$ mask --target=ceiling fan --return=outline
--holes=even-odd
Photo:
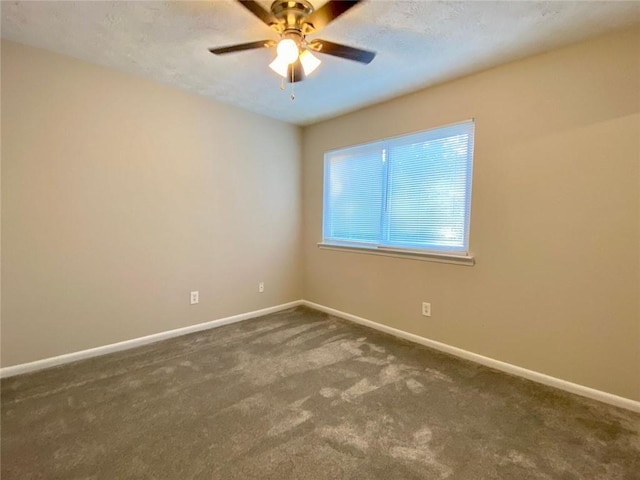
[[[306,35],[317,33],[328,24],[360,2],[362,0],[330,0],[317,10],[306,0],[275,0],[268,11],[257,2],[252,0],[238,0],[240,4],[268,26],[278,33],[280,41],[270,39],[209,49],[211,53],[219,55],[260,48],[271,48],[276,47],[277,55],[269,67],[290,83],[301,81],[316,69],[321,62],[312,52],[317,52],[368,64],[373,60],[376,53],[319,39],[307,40]]]

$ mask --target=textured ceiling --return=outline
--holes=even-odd
[[[402,1],[368,0],[353,8],[312,38],[319,38],[376,51],[377,56],[370,66],[319,54],[323,62],[317,71],[303,82],[295,84],[295,101],[290,100],[288,89],[281,92],[279,78],[267,67],[275,51],[262,49],[221,56],[210,55],[207,48],[277,37],[275,33],[233,0],[216,0],[207,2],[166,1],[45,1],[1,2],[1,32],[3,38],[48,49],[101,65],[129,72],[288,122],[306,125],[437,83],[640,22],[640,2],[599,1],[501,1]],[[316,9],[325,1],[315,1]],[[271,3],[263,0],[266,9]]]

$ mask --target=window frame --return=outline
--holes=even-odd
[[[440,126],[421,131],[390,137],[384,139],[336,149],[325,152],[323,166],[322,241],[317,244],[320,248],[325,249],[387,256],[465,265],[475,265],[474,256],[470,254],[470,234],[475,138],[475,118],[467,120]],[[465,206],[463,240],[464,244],[462,248],[450,248],[433,246],[412,248],[407,246],[390,243],[381,243],[384,220],[380,219],[380,227],[381,231],[378,242],[372,242],[353,240],[345,240],[328,237],[326,232],[328,219],[326,215],[330,189],[330,178],[329,174],[331,157],[340,154],[347,154],[351,151],[357,150],[370,151],[378,148],[383,159],[390,146],[396,145],[410,145],[414,142],[434,140],[448,137],[438,132],[456,127],[462,127],[470,124],[470,128],[466,177],[465,188],[466,201]],[[383,184],[383,203],[387,202],[388,175],[385,170]],[[387,163],[383,168],[387,171],[389,167]]]

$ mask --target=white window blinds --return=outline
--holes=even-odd
[[[329,152],[325,154],[323,231],[324,243],[359,243],[368,246],[423,250],[447,253],[467,254],[468,240],[473,150],[474,121],[468,121],[454,125],[364,145]]]

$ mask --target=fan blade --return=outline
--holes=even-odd
[[[238,44],[224,47],[217,48],[213,48],[209,49],[210,52],[217,55],[230,53],[248,50],[260,48],[270,48],[275,46],[276,42],[272,40],[263,40],[261,41],[251,42],[242,44]]]
[[[312,31],[316,33],[338,17],[360,2],[362,0],[330,0],[317,10],[310,14],[304,21]]]
[[[355,61],[366,64],[369,64],[375,57],[377,53],[331,42],[324,40],[316,39],[311,41],[308,45],[309,48],[317,52],[335,56]]]
[[[270,27],[273,24],[277,23],[277,21],[273,15],[268,11],[261,6],[258,2],[251,0],[238,0],[240,4],[252,13],[263,22]]]

